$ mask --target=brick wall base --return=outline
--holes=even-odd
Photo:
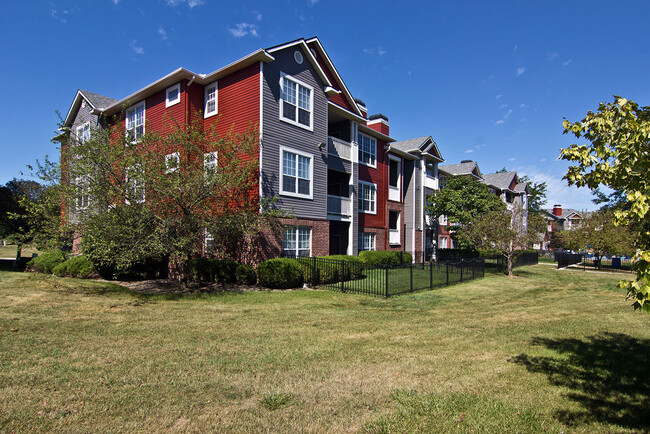
[[[281,219],[282,226],[296,226],[311,227],[311,240],[312,256],[324,256],[329,255],[329,229],[330,223],[328,220],[310,219],[297,218],[289,219]],[[281,232],[279,242],[279,249],[281,254],[282,248],[282,238],[283,234]]]

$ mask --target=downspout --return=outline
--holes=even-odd
[[[185,99],[185,105],[186,121],[184,127],[185,131],[187,131],[188,124],[192,123],[191,122],[190,115],[189,93],[189,88],[194,81],[196,77],[194,74],[186,86]]]
[[[388,223],[388,192],[389,188],[387,185],[386,180],[387,174],[386,176],[387,168],[384,163],[383,178],[384,193],[386,194],[384,202],[385,203],[384,208],[384,228],[385,232],[384,243],[384,250],[387,250],[388,246],[388,237],[390,236],[389,232]],[[383,150],[385,150],[383,160],[385,164],[385,162],[387,158],[387,154],[390,147],[385,145]]]

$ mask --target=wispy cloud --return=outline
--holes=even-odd
[[[309,5],[312,6],[319,2],[319,0],[308,0]]]
[[[508,107],[508,104],[502,104],[499,108],[499,109],[503,109]]]
[[[118,5],[120,0],[112,0],[112,2],[114,5]]]
[[[68,22],[68,18],[67,18],[71,11],[69,10],[61,10],[51,9],[51,17],[63,23],[67,23]]]
[[[252,13],[254,16],[256,20],[261,22],[263,18],[263,15],[260,13],[256,11],[252,11]]]
[[[510,108],[506,113],[503,118],[504,120],[508,118],[509,118],[509,117],[513,112],[512,108],[511,110]]]
[[[559,55],[557,52],[549,52],[546,54],[546,58],[548,61],[552,61],[556,59]]]
[[[161,26],[158,29],[158,33],[163,41],[167,40],[168,38],[166,30]]]
[[[516,160],[516,158],[512,157],[507,160],[510,162],[512,162]]]
[[[567,66],[572,62],[572,58],[569,59],[564,62],[563,61],[563,66]]]
[[[379,46],[375,48],[371,47],[364,48],[362,51],[366,54],[369,55],[375,54],[375,53],[381,56],[385,55],[387,52],[383,47]]]
[[[518,44],[515,44],[513,50],[513,51],[517,51],[518,47]]]
[[[495,97],[496,100],[500,100],[498,99],[502,98],[503,95],[501,94],[497,94]]]
[[[547,201],[545,207],[550,207],[554,204],[562,204],[565,208],[584,209],[592,210],[597,207],[591,202],[592,196],[591,192],[586,188],[569,187],[565,181],[561,179],[562,175],[555,175],[547,171],[543,171],[538,168],[533,166],[533,167],[522,168],[521,173],[529,176],[532,182],[537,183],[545,182],[547,185]]]
[[[135,39],[130,43],[130,47],[134,53],[140,55],[144,54],[144,49],[141,47],[137,45],[137,41]]]
[[[474,152],[474,149],[468,149],[464,151],[464,153],[469,154]]]
[[[256,24],[248,23],[239,23],[234,26],[228,29],[232,36],[239,38],[249,35],[256,37],[259,37],[258,28]]]
[[[483,143],[476,145],[474,148],[478,150],[479,149],[484,148],[482,147],[488,146],[484,143]]]
[[[525,108],[528,106],[524,103],[522,103],[518,106],[521,108]]]
[[[499,120],[495,122],[495,125],[500,125],[504,123],[506,121],[502,120]]]
[[[166,0],[168,6],[175,7],[182,4],[186,4],[189,8],[193,8],[200,5],[204,4],[204,0]]]
[[[525,73],[526,69],[526,67],[522,67],[524,66],[520,67],[519,67],[516,72],[516,76],[518,77]]]

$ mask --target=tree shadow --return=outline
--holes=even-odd
[[[556,339],[536,338],[532,340],[533,345],[541,345],[560,354],[556,357],[548,356],[534,357],[523,354],[513,357],[509,361],[525,366],[529,372],[544,373],[552,384],[570,389],[566,396],[583,407],[579,410],[561,410],[556,413],[558,420],[571,427],[594,422],[607,423],[634,430],[647,431],[650,427],[650,351],[650,339],[638,339],[624,334],[604,333],[583,339]]]

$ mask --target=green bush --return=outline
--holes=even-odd
[[[218,263],[215,266],[217,270],[217,282],[222,283],[236,283],[236,272],[239,265],[236,261],[226,259],[224,260],[214,260]]]
[[[68,276],[80,278],[88,278],[97,276],[97,273],[91,261],[83,255],[79,255],[70,258],[64,262],[59,264],[53,269],[53,273],[58,276]]]
[[[236,272],[236,280],[238,284],[245,285],[253,285],[257,283],[257,275],[255,269],[251,265],[242,264],[237,267]]]
[[[223,260],[207,258],[195,258],[188,261],[187,266],[187,272],[190,280],[198,282],[236,283],[236,271],[239,264],[237,262],[230,260]]]
[[[411,254],[407,252],[393,251],[363,251],[359,253],[359,258],[365,263],[371,265],[398,265],[411,263],[413,258]]]
[[[295,259],[282,258],[268,260],[261,263],[258,268],[258,275],[259,283],[262,287],[283,289],[300,287],[304,283],[300,262]]]
[[[29,261],[27,265],[28,270],[33,271],[49,274],[52,274],[54,268],[58,265],[62,263],[66,260],[65,254],[59,250],[54,251],[46,252]]]

